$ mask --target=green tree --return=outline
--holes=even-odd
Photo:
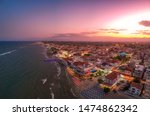
[[[140,83],[140,79],[136,78],[134,78],[133,82],[138,83]]]
[[[91,75],[90,73],[90,77],[94,77],[94,76],[93,72]]]
[[[113,93],[117,93],[117,91],[115,90],[113,90]]]
[[[98,79],[98,81],[100,84],[104,82],[102,79]]]
[[[130,87],[130,85],[128,85],[122,89],[124,90],[122,91],[127,91]]]
[[[87,53],[89,54],[84,54],[84,56],[90,56],[92,54]]]
[[[110,88],[106,87],[105,86],[103,91],[106,93],[110,92]]]
[[[101,76],[105,73],[103,71],[99,70],[98,72],[97,70],[96,76]]]

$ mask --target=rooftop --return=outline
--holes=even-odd
[[[147,67],[146,72],[150,72],[150,67]]]
[[[144,70],[144,66],[142,65],[136,65],[135,70],[142,71]]]
[[[115,79],[119,77],[117,76],[121,75],[117,72],[113,72],[109,74],[104,78],[106,78],[110,80],[114,80]]]
[[[144,86],[139,83],[132,82],[131,85],[131,87],[134,87],[140,90],[142,90],[143,87]]]

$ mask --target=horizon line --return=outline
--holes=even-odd
[[[101,43],[99,42],[106,43],[111,43],[109,42],[114,43],[150,43],[150,41],[72,41],[58,40],[29,40],[31,41],[27,40],[0,40],[0,42],[70,42],[74,43],[72,42],[77,43],[83,42],[88,43]]]

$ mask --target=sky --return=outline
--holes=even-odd
[[[50,40],[83,41],[112,41],[150,41],[150,0],[0,0],[0,41],[5,40]]]

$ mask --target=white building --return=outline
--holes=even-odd
[[[134,78],[135,77],[142,78],[143,74],[145,69],[143,65],[136,65],[135,69],[133,73]]]
[[[143,87],[144,86],[139,83],[132,82],[130,87],[129,90],[130,94],[134,95],[138,95],[139,96],[141,94]]]

